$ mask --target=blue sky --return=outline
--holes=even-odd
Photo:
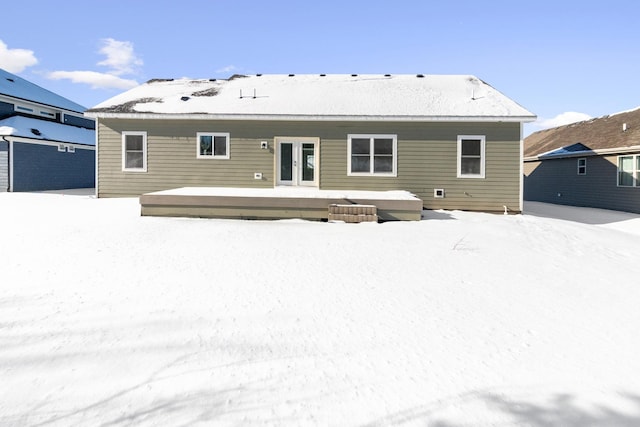
[[[3,4],[0,31],[0,67],[88,107],[152,78],[224,78],[236,73],[373,73],[474,74],[539,116],[539,121],[526,127],[527,132],[562,123],[562,119],[596,117],[640,106],[640,4],[637,0],[582,1],[445,1],[413,0],[321,1],[113,0],[100,2],[68,0],[61,2],[36,0]]]

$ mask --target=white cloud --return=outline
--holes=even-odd
[[[34,65],[38,63],[33,51],[25,49],[9,49],[7,45],[0,39],[0,67],[11,73],[17,73],[21,72],[26,68]]]
[[[574,112],[563,112],[554,117],[549,119],[539,118],[534,124],[534,126],[540,129],[544,129],[556,127],[565,125],[581,121],[588,120],[592,118],[590,115],[584,113]]]
[[[233,65],[229,65],[222,68],[216,70],[217,73],[230,73],[235,71],[239,69],[235,66]]]
[[[94,89],[130,89],[138,85],[137,80],[124,78],[121,76],[133,75],[138,73],[138,67],[142,66],[143,61],[136,56],[132,43],[127,41],[120,41],[110,38],[101,40],[102,46],[98,52],[106,56],[106,59],[97,63],[97,65],[110,68],[107,72],[87,71],[56,71],[48,73],[47,78],[54,80],[61,80],[66,79],[76,83],[89,84]]]
[[[108,67],[112,69],[109,73],[117,76],[135,74],[137,67],[143,66],[143,61],[136,56],[132,43],[127,41],[120,41],[110,38],[102,39],[103,47],[98,51],[108,57],[104,60],[97,63],[99,65]]]
[[[111,74],[92,71],[55,71],[48,74],[48,78],[54,80],[59,80],[66,79],[70,80],[74,83],[80,83],[89,84],[93,89],[108,88],[125,89],[130,89],[138,85],[137,81],[129,79],[124,79],[118,76]]]

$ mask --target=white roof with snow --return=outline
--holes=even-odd
[[[510,121],[527,122],[535,120],[536,116],[480,79],[469,75],[254,75],[250,76],[234,76],[228,80],[212,79],[189,79],[153,80],[101,103],[89,110],[87,115],[91,117],[148,118],[165,118],[172,114],[174,118],[229,119],[249,119],[294,120],[299,119],[350,120],[497,121]]]
[[[50,121],[21,116],[14,116],[0,121],[0,136],[10,136],[27,138],[36,140],[60,142],[72,143],[95,146],[95,131],[89,129],[72,126]]]
[[[86,108],[70,100],[26,80],[18,76],[8,72],[0,68],[0,94],[53,107],[56,107],[65,110],[82,113]]]

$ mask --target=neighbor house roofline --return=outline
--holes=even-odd
[[[77,114],[82,114],[87,108],[60,95],[31,82],[19,76],[0,68],[0,97],[2,96],[23,102],[27,102],[49,108]]]
[[[622,154],[640,151],[640,145],[634,145],[634,146],[610,148],[606,149],[587,150],[568,153],[548,154],[543,154],[536,156],[531,156],[522,158],[525,162],[551,159],[572,158],[594,156],[614,154]]]

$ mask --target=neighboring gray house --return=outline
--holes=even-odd
[[[533,133],[525,139],[524,170],[525,177],[524,188],[525,200],[538,201],[566,205],[600,208],[640,213],[640,108],[632,110]]]
[[[99,197],[129,196],[182,187],[311,188],[322,190],[406,190],[418,196],[426,208],[521,212],[522,208],[522,123],[535,120],[536,116],[475,76],[462,75],[237,75],[227,79],[174,79],[153,80],[89,109],[87,115],[97,119],[97,193]]]
[[[95,183],[95,120],[83,117],[85,108],[67,99],[4,70],[0,69],[0,192],[11,191],[34,191],[94,187]]]

